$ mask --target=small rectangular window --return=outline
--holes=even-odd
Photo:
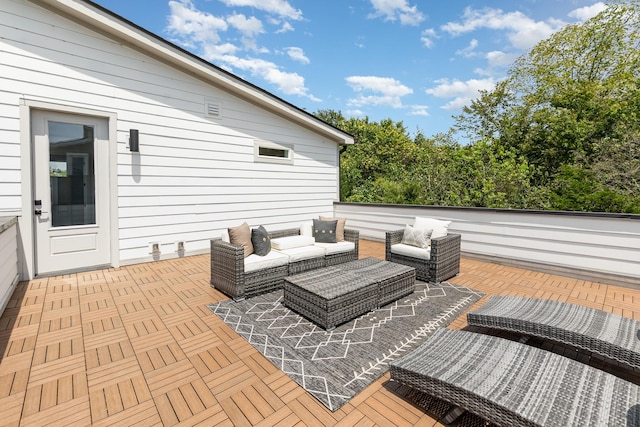
[[[281,149],[265,147],[259,147],[259,156],[264,156],[280,158],[288,158],[289,154],[287,149]]]
[[[255,141],[254,146],[254,160],[258,162],[269,162],[276,163],[293,164],[293,150],[291,147],[281,144],[265,141]]]

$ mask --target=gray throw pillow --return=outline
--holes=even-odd
[[[319,216],[319,220],[326,221],[337,220],[336,235],[336,241],[339,242],[345,241],[344,233],[346,222],[346,218],[335,218],[331,217]]]
[[[323,221],[315,219],[313,221],[313,236],[316,242],[321,243],[336,243],[336,231],[338,220],[327,221]]]
[[[262,225],[257,228],[252,229],[251,239],[255,254],[262,256],[266,255],[270,252],[271,248],[271,243],[269,235],[267,231]]]

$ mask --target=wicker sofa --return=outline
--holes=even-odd
[[[284,278],[290,275],[323,267],[330,265],[334,265],[358,259],[359,249],[359,231],[351,229],[344,229],[345,242],[351,242],[350,249],[345,251],[340,244],[323,244],[317,243],[313,245],[324,250],[324,256],[305,259],[294,259],[288,256],[285,251],[272,250],[264,259],[245,259],[244,250],[241,246],[233,245],[220,238],[211,240],[211,286],[227,295],[235,300],[240,300],[279,289],[283,288]],[[274,231],[269,231],[269,237],[273,240],[288,237],[301,235],[301,227]],[[249,257],[257,257],[256,254]]]
[[[461,234],[448,233],[447,229],[450,223],[449,221],[441,221],[428,218],[416,218],[414,225],[418,227],[426,227],[433,228],[426,237],[430,236],[433,231],[433,238],[422,243],[430,246],[418,247],[403,244],[403,238],[408,230],[417,232],[421,229],[414,230],[409,226],[405,229],[396,230],[387,232],[385,238],[385,260],[416,268],[416,279],[424,281],[438,283],[448,279],[458,274],[460,270],[460,256]]]

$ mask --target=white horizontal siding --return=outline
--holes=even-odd
[[[20,163],[19,102],[21,98],[115,113],[117,117],[117,197],[112,201],[118,205],[120,259],[124,262],[149,258],[148,242],[160,242],[163,249],[171,247],[176,240],[187,241],[186,252],[207,250],[210,239],[227,227],[246,220],[253,225],[264,224],[272,228],[284,228],[332,211],[332,205],[338,196],[337,145],[306,129],[150,57],[23,0],[6,0],[0,13],[0,128],[0,204],[20,212]],[[254,162],[254,143],[257,139],[294,146],[294,161],[292,166]],[[129,129],[138,129],[140,133],[140,154],[132,154],[127,150]],[[214,100],[221,105],[221,119],[205,117],[205,100]]]
[[[251,212],[256,203],[260,203],[262,207],[267,203],[271,206],[280,203],[290,203],[291,196],[283,193],[269,194],[260,193],[248,195],[238,194],[217,195],[215,199],[207,195],[200,195],[184,196],[179,199],[162,196],[145,196],[146,200],[144,206],[132,199],[126,199],[119,205],[121,209],[128,208],[139,211],[143,209],[150,210],[152,214],[159,214],[157,207],[162,202],[166,203],[162,206],[169,206],[192,205],[192,209],[193,213],[215,213],[218,208],[227,211],[229,206],[233,206],[246,205],[246,209],[241,210]],[[309,192],[297,194],[296,199],[300,204],[304,204],[308,201],[324,205],[324,201],[315,194],[309,194]]]
[[[15,140],[16,137],[20,137],[16,130],[0,130],[0,151],[3,155],[2,165],[7,167],[12,166],[15,161],[20,159],[20,146],[10,142],[9,141]]]
[[[449,231],[462,234],[462,250],[466,253],[485,257],[525,262],[578,270],[586,274],[590,271],[600,277],[622,276],[637,279],[636,283],[640,288],[640,216],[590,215],[563,213],[529,213],[525,211],[517,211],[465,208],[435,208],[397,205],[373,205],[336,203],[334,215],[346,217],[349,225],[360,230],[361,237],[384,242],[386,231],[401,229],[407,224],[412,224],[416,216],[430,217],[452,221]]]
[[[2,170],[2,166],[0,166],[0,182],[7,183],[19,183],[20,181],[20,171],[3,169]]]
[[[18,256],[17,223],[15,223],[2,231],[0,228],[0,315],[1,315],[13,293],[16,280],[18,276]],[[7,218],[0,218],[0,223],[5,223]]]

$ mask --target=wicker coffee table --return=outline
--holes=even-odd
[[[287,277],[284,283],[284,305],[328,330],[399,298],[413,292],[415,285],[415,269],[397,264],[372,258],[349,262],[336,266],[327,267]]]
[[[382,307],[388,304],[414,292],[415,288],[416,274],[416,269],[408,266],[378,259],[373,257],[369,257],[338,265],[341,269],[365,276],[378,283],[378,301],[377,308]]]

